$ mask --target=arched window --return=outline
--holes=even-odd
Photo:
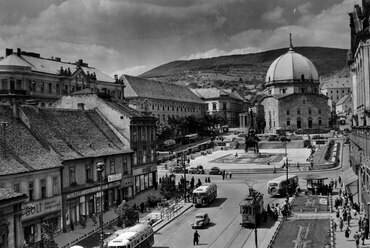
[[[297,127],[298,129],[302,128],[302,121],[300,117],[299,117],[296,119],[297,123]]]

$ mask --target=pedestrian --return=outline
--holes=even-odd
[[[343,219],[342,218],[341,216],[339,220],[339,225],[340,231],[343,231],[344,223]]]
[[[194,189],[194,177],[192,176],[190,183],[191,190],[192,189]]]
[[[145,205],[143,201],[140,205],[141,213],[144,213],[145,207]]]
[[[70,225],[71,231],[74,231],[74,224],[72,220],[71,221]]]
[[[205,181],[205,183],[208,183],[208,178],[206,176]]]
[[[194,246],[199,244],[199,240],[200,236],[197,231],[197,229],[194,234],[193,240],[193,244]]]
[[[365,239],[366,238],[365,235],[365,230],[363,229],[361,229],[361,235],[362,245],[364,245]]]
[[[347,238],[347,242],[350,235],[351,231],[349,227],[347,226],[345,230],[345,237]]]
[[[208,178],[208,182],[211,183],[211,180],[209,176]]]
[[[338,179],[338,183],[341,184],[341,177],[339,175]]]
[[[339,208],[337,208],[336,211],[336,218],[339,218],[340,217]]]
[[[92,217],[93,225],[94,227],[97,223],[96,216],[93,212]]]
[[[196,187],[200,187],[202,184],[200,179],[198,179],[198,183],[197,183]]]
[[[337,230],[337,223],[335,220],[333,223],[333,228],[336,233]]]
[[[224,181],[225,176],[225,172],[222,172],[222,178]]]
[[[360,232],[363,228],[362,223],[362,217],[360,216],[358,223],[359,230]]]
[[[350,214],[348,214],[347,219],[347,225],[350,226],[350,222],[352,218]]]
[[[360,239],[360,235],[357,230],[356,232],[353,237],[354,237],[356,245],[356,248],[360,247],[359,246]]]
[[[276,167],[274,166],[273,170],[273,174],[274,174],[278,173],[276,171]]]
[[[337,187],[337,180],[335,178],[334,185],[336,189]]]
[[[232,176],[232,173],[230,171],[229,173],[229,177],[231,180]]]

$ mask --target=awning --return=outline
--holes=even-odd
[[[351,168],[349,168],[341,173],[340,175],[342,179],[345,186],[349,185],[354,186],[352,185],[357,185],[358,180],[358,176],[355,174]]]

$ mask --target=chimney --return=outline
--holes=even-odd
[[[115,82],[118,82],[118,74],[115,74],[114,76]]]
[[[21,49],[19,48],[17,48],[17,56],[19,56],[20,58],[21,54]]]
[[[7,48],[6,47],[5,55],[6,57],[12,54],[13,53],[13,49]]]

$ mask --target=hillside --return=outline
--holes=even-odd
[[[287,47],[281,49],[271,50],[263,52],[243,55],[237,55],[225,56],[203,59],[175,61],[162,65],[140,75],[140,77],[148,78],[167,82],[171,82],[186,85],[190,87],[206,87],[233,88],[244,91],[247,89],[251,89],[256,87],[264,82],[266,73],[271,63],[278,57],[288,51]],[[341,71],[346,67],[346,60],[347,50],[343,49],[319,47],[295,47],[294,51],[303,55],[310,59],[316,67],[320,76],[328,77]]]

